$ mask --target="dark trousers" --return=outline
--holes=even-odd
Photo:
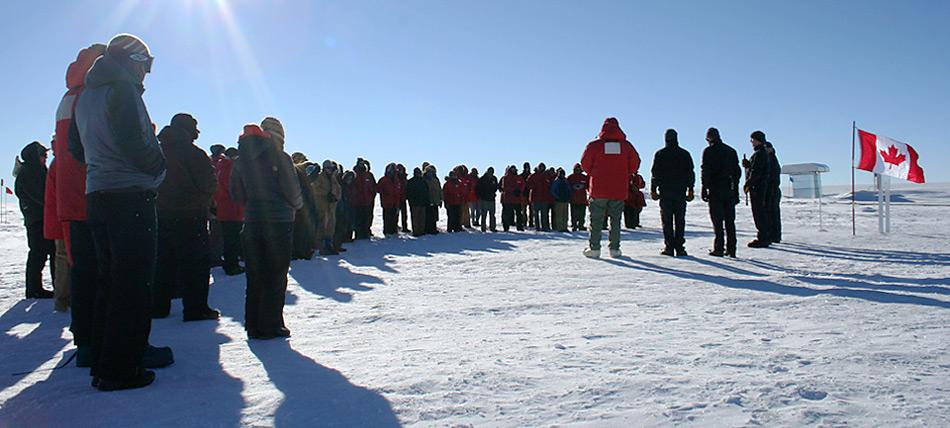
[[[524,230],[525,226],[525,217],[523,208],[523,204],[517,203],[502,203],[502,222],[503,228],[507,231],[511,226],[515,226],[519,230]]]
[[[426,225],[425,234],[434,234],[438,233],[437,225],[438,217],[438,205],[430,205],[426,207],[425,218]]]
[[[107,379],[123,379],[135,376],[141,369],[142,359],[147,346],[151,327],[150,308],[150,290],[154,282],[157,246],[157,220],[154,191],[116,193],[98,192],[87,195],[89,223],[93,233],[98,264],[99,284],[94,312],[93,339],[93,353],[97,356],[90,374]]]
[[[642,207],[631,207],[625,205],[623,214],[624,218],[624,223],[625,227],[629,229],[633,229],[640,226],[640,215],[642,211]]]
[[[708,202],[709,206],[710,217],[715,235],[713,247],[714,251],[723,252],[734,254],[736,250],[736,236],[735,219],[736,215],[735,206],[735,199],[731,197],[727,198],[720,198],[710,197]]]
[[[781,214],[781,210],[780,206],[782,195],[780,188],[775,188],[770,195],[771,218],[770,223],[772,229],[771,236],[772,242],[780,242],[782,237]]]
[[[543,203],[532,203],[535,229],[541,231],[546,231],[550,230],[550,224],[551,204]]]
[[[384,224],[383,231],[384,235],[393,235],[398,233],[399,229],[398,225],[399,215],[399,207],[393,207],[391,208],[383,208],[383,220]]]
[[[659,203],[661,210],[661,217],[664,234],[664,241],[666,249],[673,249],[682,248],[685,244],[685,221],[686,203],[685,199],[665,199],[661,198]]]
[[[586,210],[587,206],[583,204],[570,204],[571,220],[571,226],[572,230],[583,229],[586,221]]]
[[[411,212],[412,235],[418,237],[426,234],[426,217],[427,206],[410,206]]]
[[[447,218],[447,232],[458,232],[462,231],[461,219],[462,211],[464,205],[447,205],[445,206]]]
[[[404,200],[400,203],[399,210],[401,218],[402,232],[409,232],[409,226],[410,222],[409,220],[410,214],[407,200]]]
[[[71,323],[70,330],[73,334],[74,342],[77,347],[93,346],[93,330],[95,307],[98,290],[98,262],[93,232],[88,222],[84,221],[73,221],[69,224],[70,236],[70,250],[72,257],[72,264],[70,268]]]
[[[287,279],[292,250],[288,243],[293,237],[293,222],[247,222],[242,232],[242,240],[245,252],[246,281],[245,328],[249,333],[271,333],[285,327],[283,316]]]
[[[169,315],[171,303],[171,291],[178,286],[182,291],[183,312],[187,315],[192,314],[197,315],[208,309],[208,293],[210,273],[209,257],[210,247],[207,220],[203,217],[170,217],[160,212],[158,223],[158,261],[157,276],[152,292],[151,313],[153,317],[164,317]]]
[[[773,209],[773,202],[765,192],[758,192],[752,191],[749,197],[754,223],[757,230],[757,240],[767,244],[773,241],[774,226],[771,224],[774,218]]]
[[[224,263],[225,269],[233,269],[239,267],[239,260],[242,256],[242,248],[240,234],[243,226],[243,222],[237,221],[221,221],[220,224],[222,230]]]
[[[55,242],[51,240],[46,240],[43,235],[43,222],[38,222],[26,226],[27,232],[27,238],[29,250],[27,258],[26,271],[26,291],[28,295],[43,291],[42,276],[42,270],[49,260],[51,278],[55,283],[55,271],[54,267],[55,255]]]
[[[352,206],[353,214],[354,230],[356,235],[355,239],[370,239],[370,233],[372,210],[372,206]]]
[[[209,233],[209,254],[211,266],[216,266],[220,264],[222,259],[224,248],[224,240],[222,226],[221,222],[215,220],[211,220],[208,225]]]

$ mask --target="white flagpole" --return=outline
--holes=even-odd
[[[819,230],[824,231],[823,225],[822,206],[822,193],[820,183],[817,187],[818,201],[819,225]],[[820,176],[818,172],[815,172],[815,181],[819,183],[819,178]]]

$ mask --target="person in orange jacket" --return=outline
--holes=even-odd
[[[462,232],[462,228],[461,217],[466,197],[465,188],[459,179],[455,171],[451,171],[445,179],[445,183],[443,187],[443,195],[447,217],[447,232]]]

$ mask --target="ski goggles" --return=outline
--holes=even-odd
[[[154,58],[147,54],[141,53],[134,53],[129,55],[129,58],[135,62],[144,63],[144,68],[146,73],[150,73],[152,65]]]

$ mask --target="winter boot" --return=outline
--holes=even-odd
[[[340,253],[334,249],[330,240],[326,238],[323,242],[324,245],[320,251],[320,256],[326,256],[337,255]]]
[[[187,313],[183,314],[183,321],[186,322],[193,321],[212,320],[216,320],[220,318],[220,311],[210,308],[206,308],[200,312],[192,313]]]
[[[141,388],[150,385],[155,380],[155,374],[152,370],[138,369],[135,374],[131,377],[123,379],[113,379],[97,378],[92,381],[97,389],[105,392]]]
[[[618,258],[622,257],[622,253],[620,249],[611,249],[609,250],[610,254],[610,257],[613,258]]]
[[[227,276],[234,276],[239,275],[245,272],[245,269],[239,265],[235,265],[237,266],[232,266],[226,267],[225,266],[224,271]]]
[[[142,366],[146,368],[163,368],[169,366],[174,363],[174,358],[172,350],[170,347],[155,347],[149,344],[144,354],[142,361]]]
[[[674,256],[674,250],[671,248],[663,248],[665,249],[660,252],[661,255],[670,256]]]
[[[711,256],[716,257],[722,257],[724,256],[724,252],[723,251],[718,249],[715,249],[707,253]]]
[[[765,248],[769,247],[770,243],[764,241],[760,241],[756,239],[748,243],[748,247],[753,248]]]
[[[585,257],[592,258],[599,258],[600,256],[600,250],[588,249],[583,250],[583,254]]]

